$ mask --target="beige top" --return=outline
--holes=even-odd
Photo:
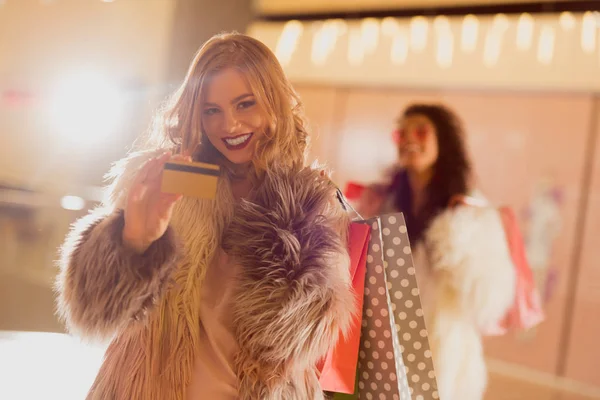
[[[235,400],[237,396],[237,379],[233,367],[233,357],[238,348],[233,332],[232,325],[231,304],[234,286],[234,280],[239,266],[232,263],[224,251],[220,250],[208,269],[203,286],[200,309],[200,336],[198,354],[195,364],[193,377],[187,392],[187,400],[207,399],[216,400]]]

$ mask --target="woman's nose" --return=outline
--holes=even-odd
[[[240,125],[239,121],[236,116],[234,112],[226,112],[225,115],[224,126],[224,130],[228,133],[233,133],[237,130]]]

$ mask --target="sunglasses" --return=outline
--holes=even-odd
[[[405,142],[407,137],[407,131],[404,129],[397,129],[392,132],[392,138],[395,144],[401,144]],[[418,126],[414,131],[417,140],[421,141],[425,139],[429,131],[427,127],[423,125],[424,126]]]

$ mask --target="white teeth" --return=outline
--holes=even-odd
[[[227,144],[232,146],[236,146],[241,144],[243,143],[250,138],[251,134],[247,134],[236,138],[230,139],[224,139]]]

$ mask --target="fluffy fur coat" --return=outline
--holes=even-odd
[[[336,199],[334,185],[318,171],[310,169],[271,171],[246,200],[234,203],[226,175],[219,182],[217,197],[214,201],[185,198],[178,202],[168,231],[141,256],[128,250],[121,244],[121,232],[124,222],[122,211],[131,182],[141,165],[158,152],[135,153],[118,164],[113,172],[114,180],[103,208],[93,212],[76,223],[62,247],[60,263],[61,272],[57,281],[59,311],[71,331],[86,337],[111,339],[104,361],[87,399],[110,400],[182,400],[191,380],[199,335],[199,300],[206,269],[220,246],[242,266],[233,303],[234,331],[239,347],[234,366],[239,382],[239,399],[322,399],[315,366],[349,324],[355,306],[348,269],[349,261],[346,246],[347,216]]]
[[[413,244],[413,252],[437,378],[440,398],[444,400],[482,400],[486,388],[487,376],[482,343],[482,333],[490,331],[505,315],[515,300],[515,270],[507,244],[503,227],[498,211],[490,206],[459,206],[446,210],[434,219],[420,242]],[[383,198],[380,190],[369,189],[372,196],[379,196],[376,202],[380,205],[377,213],[394,212],[391,198]]]

